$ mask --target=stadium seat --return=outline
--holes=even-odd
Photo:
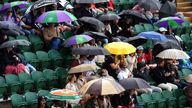
[[[152,24],[146,24],[148,23],[144,24],[143,24],[145,31],[154,31],[154,28]]]
[[[34,89],[34,81],[32,80],[30,75],[24,72],[23,72],[18,75],[23,91],[30,91]]]
[[[175,89],[174,91],[173,89],[173,94],[174,96],[177,100],[177,107],[180,108],[184,108],[187,104],[187,99],[185,95],[184,96],[184,91],[181,89]]]
[[[4,78],[0,76],[0,95],[1,99],[6,93],[7,95],[7,90],[8,86],[5,82],[5,79]]]
[[[28,37],[32,45],[32,49],[34,53],[35,52],[39,50],[42,50],[44,46],[44,44],[40,37],[40,36],[33,35],[29,35]]]
[[[14,94],[18,92],[20,92],[21,83],[19,81],[18,77],[16,75],[12,74],[5,74],[5,79],[8,86],[8,89],[9,93]]]
[[[31,51],[31,47],[29,46],[18,46],[22,51],[23,52],[30,52]],[[20,35],[15,38],[17,39],[24,39],[28,41],[29,41],[28,37],[23,35]]]
[[[36,90],[46,89],[46,79],[44,77],[42,72],[38,71],[34,71],[31,73],[32,79],[33,80],[35,84]]]
[[[39,61],[40,59],[41,65],[41,70],[48,68],[50,69],[51,67],[51,59],[49,57],[47,52],[43,51],[37,51],[36,54]]]
[[[25,98],[21,95],[17,94],[13,94],[12,96],[11,94],[11,100],[12,108],[28,108],[27,103],[25,100]]]
[[[143,108],[145,107],[145,103],[144,102],[140,96],[136,96],[137,102],[137,104]]]
[[[40,69],[40,62],[37,57],[35,53],[31,52],[24,52],[23,54],[25,58],[26,61],[31,64],[38,70]]]
[[[167,108],[175,108],[176,106],[176,99],[173,95],[172,92],[165,90],[163,91],[162,91],[161,95],[162,93],[163,97],[167,100]]]
[[[37,102],[38,97],[36,93],[34,92],[27,92],[24,94],[27,104],[28,104],[28,108],[37,108],[38,106],[38,100]]]
[[[63,59],[60,53],[56,50],[49,50],[48,53],[49,58],[51,58],[52,64],[52,65],[55,69],[57,67],[61,67],[65,64],[63,64]]]
[[[154,101],[155,99],[156,102],[156,108],[165,108],[166,106],[166,99],[164,98],[163,97],[161,93],[157,92],[154,92],[151,94]]]
[[[156,105],[156,101],[152,99],[154,98],[151,97],[151,94],[141,94],[141,98],[146,105],[146,108],[156,108],[155,103]]]
[[[59,79],[59,84],[61,88],[64,88],[65,83],[66,84],[67,77],[68,73],[67,75],[67,69],[61,67],[57,67],[55,70]]]
[[[50,89],[54,87],[58,86],[58,78],[55,71],[54,71],[50,69],[44,69],[43,72],[44,77],[47,81],[47,87]]]

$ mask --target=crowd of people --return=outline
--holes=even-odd
[[[93,77],[93,79],[100,78],[107,78],[113,80],[119,81],[123,79],[134,78],[140,78],[146,80],[152,88],[130,89],[120,94],[103,96],[101,95],[97,96],[92,94],[86,94],[79,100],[71,100],[67,102],[69,108],[77,108],[75,107],[89,108],[140,108],[136,100],[136,96],[143,93],[161,92],[164,90],[172,91],[174,89],[186,89],[186,94],[192,91],[188,88],[191,88],[190,82],[187,82],[180,78],[177,71],[184,68],[192,69],[191,60],[181,60],[157,58],[154,54],[152,46],[146,49],[144,46],[140,45],[135,47],[137,48],[136,52],[130,54],[118,55],[113,54],[105,56],[101,55],[77,55],[71,54],[73,60],[68,68],[72,68],[82,64],[89,64],[98,65],[101,69],[91,71],[69,74],[67,78],[67,83],[65,88],[73,91],[80,92],[81,87],[88,82],[87,77]],[[133,28],[135,24],[139,24],[148,23],[152,24],[159,20],[158,12],[153,10],[146,10],[137,4],[125,9],[139,12],[145,14],[147,18],[145,22],[131,16],[120,16],[119,19],[102,21],[104,24],[104,30],[97,30],[96,27],[91,26],[87,23],[84,23],[78,20],[71,23],[72,24],[64,23],[53,23],[39,24],[35,22],[38,17],[44,13],[49,11],[62,9],[73,14],[78,19],[85,17],[92,17],[97,19],[102,14],[111,12],[119,14],[118,12],[122,10],[115,7],[113,0],[109,0],[108,2],[98,3],[79,4],[74,1],[62,1],[65,5],[63,8],[61,4],[54,3],[56,4],[47,5],[24,13],[20,8],[16,6],[7,10],[1,17],[1,21],[7,21],[12,23],[18,28],[12,29],[1,27],[0,30],[0,45],[10,40],[8,36],[12,36],[16,37],[20,35],[30,36],[37,35],[44,41],[44,50],[47,51],[51,49],[59,50],[64,47],[67,40],[62,34],[69,31],[72,35],[82,34],[86,32],[101,32],[108,38],[99,38],[93,34],[91,36],[94,38],[88,42],[71,46],[70,47],[71,50],[77,48],[88,46],[100,47],[104,47],[107,43],[123,41],[123,39],[117,36],[123,36],[126,38],[134,36],[134,30]],[[22,58],[20,49],[15,46],[0,49],[0,69],[1,75],[6,74],[15,74],[17,75],[22,72],[26,72],[29,76],[31,72],[36,71],[36,68],[29,63],[23,58]],[[185,46],[181,38],[174,34],[174,29],[170,27],[161,27],[156,31],[164,35],[169,39],[173,41],[185,51]],[[46,97],[38,97],[38,108],[46,108]],[[51,108],[60,108],[62,104],[60,101],[55,100]],[[27,2],[31,3],[35,1],[27,0]],[[188,100],[192,100],[190,96]],[[171,2],[175,2],[172,0],[168,1]],[[177,16],[182,19],[182,16]],[[154,44],[158,41],[153,41]],[[162,1],[164,4],[166,1]]]

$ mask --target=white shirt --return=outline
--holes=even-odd
[[[96,65],[95,61],[94,60],[90,61],[91,60],[84,60],[84,64],[91,64]],[[95,74],[95,71],[87,71],[86,74],[86,76],[92,76],[90,75]]]
[[[124,69],[120,69],[120,71],[117,77],[119,81],[120,80],[125,79],[133,76],[131,72],[126,68]]]

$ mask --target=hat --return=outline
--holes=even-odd
[[[73,9],[74,7],[72,5],[68,4],[66,7],[66,9]]]
[[[139,46],[138,45],[137,50],[143,50],[144,49],[143,46]]]
[[[166,32],[168,30],[166,28],[162,27],[160,27],[159,30],[161,32]]]

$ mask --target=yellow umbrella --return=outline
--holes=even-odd
[[[128,43],[122,42],[113,42],[111,43],[110,43],[104,46],[104,48],[105,48],[112,54],[118,55],[129,54],[136,52],[136,48],[132,45]]]

